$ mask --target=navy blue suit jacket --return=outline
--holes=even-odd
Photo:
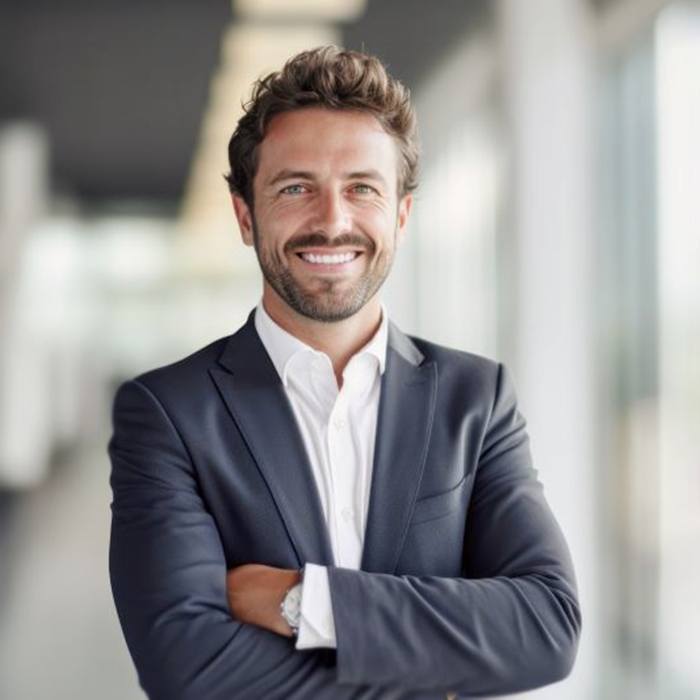
[[[120,386],[114,404],[114,433],[109,446],[113,492],[110,573],[118,615],[143,688],[151,698],[166,700],[212,700],[240,698],[410,699],[505,694],[563,679],[572,667],[581,628],[574,575],[567,547],[532,468],[524,420],[517,409],[513,386],[503,365],[407,336],[390,323],[386,370],[383,375],[370,499],[361,570],[336,568],[310,464],[284,388],[256,332],[251,316],[241,329],[177,363],[144,374]],[[338,649],[296,651],[293,640],[235,620],[227,608],[225,571],[248,562],[295,569],[309,562],[327,565]]]

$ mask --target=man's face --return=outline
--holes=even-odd
[[[310,319],[326,322],[338,321],[352,316],[374,297],[390,270],[397,245],[404,233],[411,204],[411,195],[399,199],[397,193],[398,151],[395,141],[372,115],[360,112],[307,108],[280,114],[272,118],[258,154],[258,169],[253,183],[254,212],[238,196],[234,197],[234,205],[244,241],[255,248],[266,284],[292,310]]]

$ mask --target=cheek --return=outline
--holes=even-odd
[[[397,242],[396,238],[397,228],[397,222],[396,217],[390,214],[382,214],[382,216],[377,218],[374,224],[373,231],[374,237],[378,245],[382,249],[388,249],[393,250],[396,246]]]
[[[394,212],[385,207],[375,206],[368,206],[357,212],[354,218],[356,224],[365,229],[378,239],[383,239],[393,235],[396,228],[396,217]]]
[[[257,221],[257,229],[259,245],[267,250],[273,250],[284,244],[285,237],[285,233],[288,229],[278,218],[272,217],[266,217]]]
[[[269,209],[258,221],[258,230],[263,234],[264,242],[267,248],[276,247],[282,247],[290,237],[304,229],[304,225],[305,217],[298,212],[298,208],[288,207],[277,207]]]

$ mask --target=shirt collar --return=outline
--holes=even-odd
[[[289,366],[292,359],[301,353],[309,353],[326,356],[321,352],[316,350],[285,330],[272,319],[265,309],[261,299],[256,308],[254,323],[257,332],[274,366],[284,385],[287,386]],[[374,356],[377,360],[380,374],[384,374],[388,336],[388,321],[386,308],[382,302],[381,307],[382,316],[379,328],[372,338],[354,355],[368,354]]]

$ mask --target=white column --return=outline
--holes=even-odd
[[[34,484],[45,472],[50,445],[51,418],[47,399],[48,377],[42,344],[32,337],[31,329],[19,309],[20,281],[23,255],[32,229],[45,210],[48,188],[48,148],[44,132],[32,124],[17,123],[0,128],[0,485],[23,486]]]
[[[44,211],[48,192],[48,149],[44,132],[31,123],[13,123],[0,126],[0,332],[12,297],[12,287],[18,274],[18,260],[28,232]]]
[[[584,630],[578,660],[572,676],[562,684],[535,692],[531,696],[588,700],[596,696],[597,585],[594,420],[592,407],[594,379],[591,305],[594,289],[592,257],[591,80],[592,50],[586,0],[499,0],[499,17],[504,67],[504,96],[510,124],[512,155],[510,178],[513,196],[509,236],[513,244],[515,280],[509,284],[514,293],[513,368],[523,411],[528,420],[535,462],[550,502],[570,544],[577,573],[584,620]]]
[[[658,220],[658,251],[660,326],[659,331],[660,377],[659,418],[660,591],[658,628],[659,638],[659,698],[690,697],[700,691],[699,643],[700,609],[697,603],[697,592],[700,588],[700,566],[697,559],[700,531],[700,360],[700,251],[698,184],[700,180],[700,136],[698,129],[700,114],[700,5],[677,3],[661,14],[656,33],[657,64],[658,178],[659,205]]]

